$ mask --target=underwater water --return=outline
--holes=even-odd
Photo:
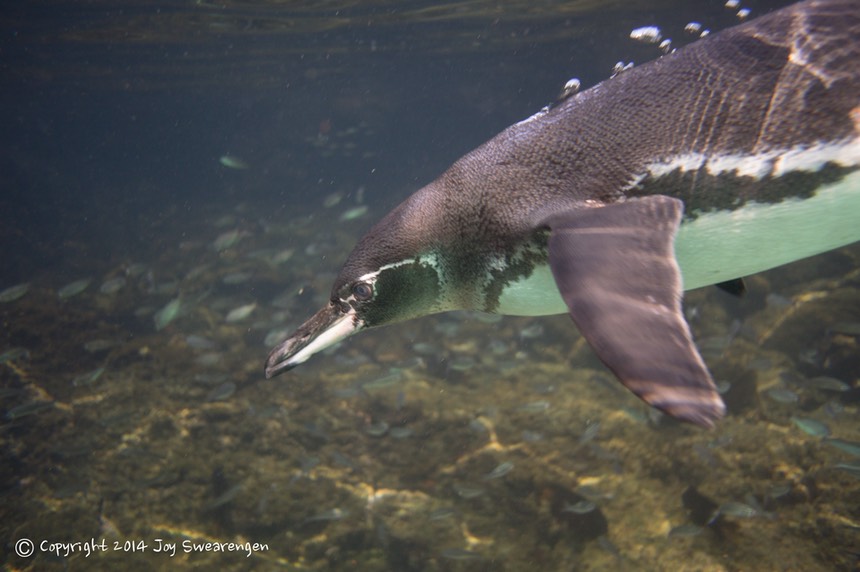
[[[0,85],[0,253],[0,556],[8,570],[218,569],[223,570],[517,571],[536,570],[855,570],[860,552],[860,244],[747,277],[748,294],[739,300],[713,287],[687,292],[684,306],[699,347],[722,392],[729,413],[711,432],[662,417],[626,391],[596,359],[567,316],[513,318],[460,312],[433,316],[363,333],[282,376],[266,381],[262,369],[269,350],[323,304],[344,257],[373,222],[469,150],[554,100],[571,76],[587,87],[607,78],[616,62],[653,60],[661,51],[628,37],[637,26],[658,25],[677,47],[695,39],[683,29],[693,20],[717,30],[739,21],[724,2],[639,1],[283,2],[270,1],[122,2],[115,1],[22,3],[4,13]],[[753,17],[788,2],[747,2]]]

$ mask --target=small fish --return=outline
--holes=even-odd
[[[408,427],[395,427],[390,429],[389,434],[392,438],[399,439],[405,439],[410,437],[414,434],[414,430]]]
[[[213,402],[226,400],[234,394],[237,386],[231,382],[225,382],[212,390],[206,395],[205,402]]]
[[[72,384],[74,387],[78,387],[90,385],[96,381],[105,372],[105,367],[99,367],[99,368],[83,374],[77,376],[72,380]]]
[[[139,318],[145,318],[146,316],[150,316],[155,313],[155,309],[151,306],[142,306],[134,311],[134,315]]]
[[[176,318],[179,313],[181,306],[180,298],[175,298],[169,302],[154,314],[154,321],[157,332],[164,328]]]
[[[269,258],[269,261],[271,264],[276,266],[284,263],[290,260],[293,256],[296,250],[292,248],[287,248],[276,253]]]
[[[542,433],[530,430],[523,430],[521,436],[524,442],[535,443],[543,440],[544,437]]]
[[[148,267],[145,263],[132,263],[125,268],[125,272],[127,276],[132,277],[136,277],[142,274],[146,271]]]
[[[668,537],[673,538],[686,538],[698,536],[704,531],[703,527],[692,524],[683,524],[672,528],[668,533]]]
[[[229,249],[236,245],[240,240],[246,236],[246,233],[238,229],[236,229],[223,233],[217,237],[215,241],[213,241],[213,247],[218,253]]]
[[[366,428],[365,432],[369,435],[373,437],[381,437],[387,434],[389,429],[389,425],[384,421],[380,421],[373,424]]]
[[[423,369],[426,367],[426,363],[424,359],[418,356],[412,356],[397,362],[397,367],[391,367],[389,371],[394,372],[401,373],[416,369]]]
[[[531,388],[535,393],[543,395],[549,395],[555,393],[557,389],[557,385],[550,383],[540,383],[532,386]]]
[[[748,504],[736,501],[730,501],[720,505],[711,521],[712,522],[716,520],[716,516],[720,515],[738,518],[752,518],[760,515],[760,512]]]
[[[226,323],[234,323],[245,319],[256,309],[257,303],[255,302],[235,308],[228,313],[225,319]]]
[[[483,556],[477,552],[465,549],[457,548],[445,549],[440,554],[440,556],[445,559],[457,561],[473,561],[482,560]]]
[[[356,469],[357,465],[349,458],[345,455],[337,451],[330,452],[330,456],[335,465],[351,469]]]
[[[543,325],[539,323],[536,323],[520,330],[519,335],[520,339],[536,339],[540,337],[544,334],[544,329]]]
[[[572,504],[566,503],[561,511],[577,514],[587,514],[595,510],[598,506],[593,502],[585,499]]]
[[[197,373],[193,378],[194,382],[205,385],[213,385],[223,383],[228,378],[227,374],[221,373]]]
[[[816,367],[820,367],[823,358],[820,351],[816,348],[806,348],[808,349],[801,350],[798,354],[798,358],[802,363],[806,363],[812,365]]]
[[[300,459],[300,469],[303,474],[309,474],[311,470],[318,466],[320,463],[320,458],[316,456],[307,456]]]
[[[333,521],[340,520],[349,516],[349,511],[338,508],[334,508],[329,510],[322,512],[307,518],[301,523],[304,524],[312,522]]]
[[[806,378],[802,375],[794,371],[790,370],[784,370],[779,373],[779,377],[781,381],[788,385],[801,386],[806,382]]]
[[[507,343],[501,340],[496,339],[488,340],[488,350],[496,356],[503,356],[509,354],[509,347]]]
[[[158,295],[170,295],[175,293],[178,287],[178,281],[172,281],[159,284],[153,288],[151,293]]]
[[[831,334],[837,334],[855,337],[860,337],[860,322],[840,322],[829,327],[828,330]],[[2,301],[2,293],[0,293],[0,301]]]
[[[219,352],[210,352],[205,354],[198,356],[194,359],[194,362],[199,365],[206,367],[212,367],[217,365],[221,362],[222,356]]]
[[[97,339],[86,342],[83,346],[86,351],[90,353],[97,353],[121,345],[123,341],[115,339]]]
[[[340,221],[349,221],[357,219],[364,216],[368,211],[368,207],[365,205],[361,205],[356,207],[351,208],[342,213],[339,218]]]
[[[323,204],[324,208],[329,208],[333,207],[337,205],[342,201],[343,197],[343,193],[339,191],[328,195],[324,198]]]
[[[478,311],[470,313],[470,314],[475,320],[481,323],[488,324],[496,324],[502,321],[502,319],[505,317],[500,314],[491,314]]]
[[[485,494],[486,490],[482,488],[465,485],[454,485],[453,488],[457,495],[464,499],[471,499],[476,498]]]
[[[825,438],[823,442],[856,457],[860,457],[860,442],[849,441],[836,438]]]
[[[100,532],[102,536],[108,537],[116,539],[122,538],[122,535],[117,526],[114,522],[103,514],[99,514],[99,518]]]
[[[399,371],[394,371],[384,376],[361,384],[360,385],[363,390],[372,390],[386,388],[396,385],[402,380],[402,373]]]
[[[832,418],[839,416],[840,414],[844,412],[844,405],[840,402],[835,400],[831,400],[823,405],[823,410],[826,414]]]
[[[203,511],[206,512],[225,506],[234,500],[243,489],[243,484],[239,483],[226,491],[207,503],[203,507]]]
[[[621,406],[621,411],[627,415],[632,419],[637,422],[642,423],[649,423],[649,418],[640,408],[636,407]]]
[[[54,401],[34,401],[14,407],[6,412],[6,419],[11,420],[19,419],[27,416],[36,414],[46,410],[54,408]]]
[[[201,264],[190,269],[185,276],[185,280],[190,281],[197,279],[205,273],[210,271],[211,265],[207,264]]]
[[[225,154],[219,158],[219,163],[223,166],[231,169],[240,170],[244,170],[249,168],[249,164],[242,159],[236,156],[228,154]]]
[[[848,384],[836,378],[825,376],[818,376],[807,380],[806,380],[805,384],[807,387],[819,390],[842,392],[850,390],[852,388]]]
[[[759,357],[751,360],[746,366],[755,371],[761,371],[763,372],[771,370],[773,367],[773,363],[771,359],[764,357]]]
[[[23,283],[7,288],[0,292],[0,302],[5,303],[11,302],[17,300],[25,295],[29,289],[29,283]]]
[[[235,272],[226,275],[222,277],[221,282],[227,285],[236,285],[244,283],[248,281],[252,277],[251,273],[245,272]]]
[[[648,408],[646,412],[647,414],[648,422],[653,425],[659,425],[664,416],[664,414],[659,410],[655,408]]]
[[[218,348],[217,344],[213,341],[205,337],[198,335],[193,334],[186,336],[185,341],[191,348],[201,350],[213,350]]]
[[[462,372],[469,371],[477,365],[477,361],[473,358],[471,356],[459,355],[450,360],[448,364],[449,369]]]
[[[323,425],[318,423],[308,422],[303,425],[302,427],[305,432],[316,439],[326,442],[330,440],[328,433]]]
[[[773,485],[767,492],[767,497],[773,499],[777,499],[785,496],[792,491],[792,484],[789,482],[784,482]]]
[[[772,515],[767,514],[764,508],[760,503],[756,497],[752,493],[748,493],[744,495],[743,501],[752,508],[760,515],[772,517]]]
[[[580,437],[578,441],[578,445],[581,446],[586,444],[590,442],[596,438],[599,432],[600,428],[600,423],[596,421],[587,425],[586,429]]]
[[[99,289],[101,293],[109,295],[117,293],[120,290],[126,285],[126,279],[123,277],[117,277],[112,279],[108,280],[101,285]]]
[[[0,355],[0,364],[7,362],[14,361],[21,359],[29,359],[30,353],[26,348],[18,347],[14,347],[6,350]]]
[[[620,550],[606,535],[601,535],[597,538],[597,542],[601,549],[602,549],[614,557],[617,561],[621,561],[624,558]]]
[[[719,461],[709,448],[701,444],[694,444],[691,448],[692,452],[696,454],[698,458],[710,467],[715,468],[720,465]]]
[[[697,344],[703,354],[712,356],[717,359],[719,357],[725,352],[726,348],[730,345],[731,341],[728,336],[724,335],[713,336],[702,338]]]
[[[264,340],[264,345],[267,347],[277,344],[286,339],[292,331],[292,328],[274,328],[267,333]]]
[[[332,394],[339,399],[350,399],[355,397],[361,394],[362,390],[359,386],[354,385],[347,387],[341,388],[337,388],[332,390]]]
[[[833,466],[836,469],[845,472],[856,478],[860,479],[860,465],[857,464],[841,463]]]
[[[581,496],[594,502],[605,500],[609,500],[615,497],[613,494],[604,492],[595,486],[586,484],[576,487],[575,492]]]
[[[389,550],[391,543],[391,534],[390,529],[386,526],[384,522],[380,521],[376,525],[375,530],[376,534],[376,538],[380,546],[384,548],[385,550]]]
[[[234,225],[236,222],[236,217],[231,214],[226,214],[219,217],[211,222],[212,225],[219,228]]]
[[[766,304],[768,308],[773,308],[780,309],[787,308],[793,305],[795,303],[792,299],[782,295],[774,293],[768,293],[765,299]]]
[[[796,403],[800,400],[798,394],[791,390],[784,388],[776,388],[771,388],[765,391],[765,394],[771,399],[779,403],[787,404]]]
[[[716,389],[718,394],[723,395],[727,393],[731,388],[731,382],[724,380],[720,380],[716,382]]]
[[[521,412],[530,413],[538,413],[543,412],[549,409],[550,405],[549,401],[543,400],[538,400],[519,406],[516,410]]]
[[[489,473],[484,476],[484,480],[490,480],[497,479],[503,477],[512,471],[515,465],[511,462],[503,462],[494,469]]]
[[[488,428],[486,424],[480,419],[471,419],[468,426],[470,430],[474,431],[476,433],[483,434],[488,432]]]
[[[822,422],[809,418],[791,417],[791,421],[800,429],[807,434],[814,437],[828,437],[831,433],[830,429]]]
[[[85,290],[89,286],[92,281],[91,277],[74,281],[64,286],[58,290],[58,297],[62,300],[70,298],[79,294]]]
[[[446,519],[454,516],[458,513],[456,511],[453,507],[444,507],[432,511],[428,516],[429,521],[436,521]]]

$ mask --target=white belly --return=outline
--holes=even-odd
[[[860,172],[855,172],[836,183],[818,190],[814,197],[806,199],[794,199],[775,204],[749,203],[736,211],[722,211],[700,216],[693,221],[682,224],[675,241],[676,257],[682,272],[684,288],[688,290],[752,274],[846,245],[860,240]],[[500,297],[497,313],[511,315],[541,315],[567,313],[567,308],[559,293],[549,266],[540,266],[528,278],[507,286]]]
[[[543,265],[537,267],[528,278],[509,285],[504,289],[499,299],[499,304],[496,313],[507,315],[534,316],[567,313],[567,308],[557,288],[554,278],[548,265]]]
[[[860,172],[855,172],[838,182],[818,190],[813,197],[806,199],[793,199],[775,204],[749,204],[735,211],[722,211],[702,216],[691,222],[682,225],[675,242],[676,257],[681,267],[685,289],[692,289],[752,274],[856,242],[860,239]]]

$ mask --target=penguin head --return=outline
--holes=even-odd
[[[379,230],[380,224],[362,239],[350,255],[332,289],[328,303],[297,329],[295,333],[272,350],[266,363],[266,377],[271,377],[299,365],[315,354],[364,329],[380,326],[446,310],[453,309],[446,301],[445,283],[438,256],[431,252],[416,254],[406,242],[389,243],[390,233],[381,234]]]

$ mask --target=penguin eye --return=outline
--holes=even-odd
[[[373,292],[371,285],[365,282],[359,282],[354,284],[352,288],[352,292],[355,297],[357,301],[365,301],[369,300],[372,296]]]

